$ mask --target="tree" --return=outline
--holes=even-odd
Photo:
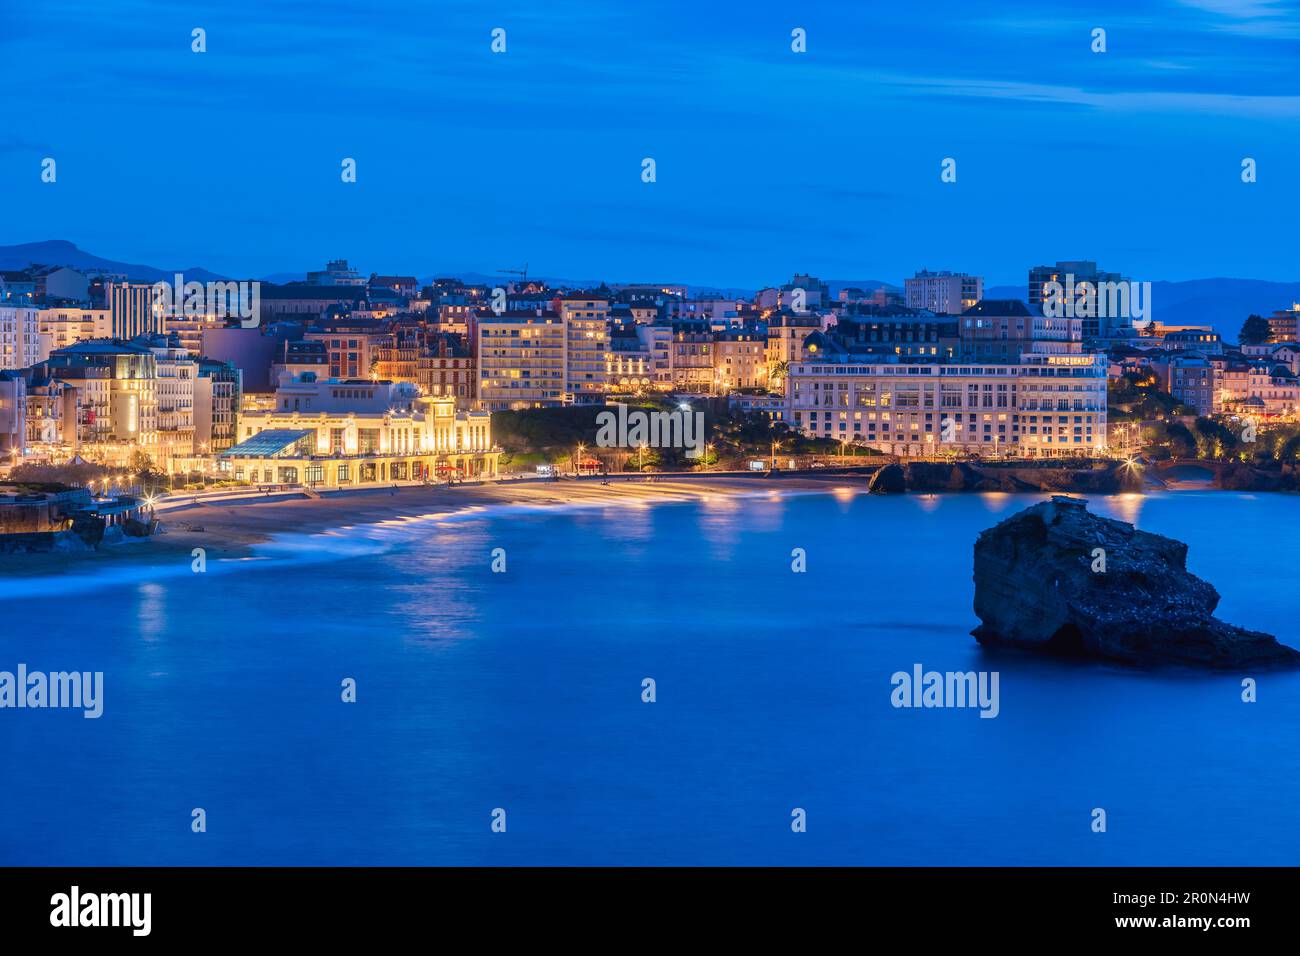
[[[1171,450],[1174,457],[1179,458],[1191,458],[1196,457],[1197,447],[1196,439],[1188,428],[1180,422],[1173,422],[1167,426],[1166,433],[1171,445]]]
[[[628,467],[640,471],[657,468],[664,464],[660,449],[643,446],[632,451],[628,460]]]
[[[1267,342],[1270,336],[1270,327],[1267,319],[1252,313],[1245,321],[1239,333],[1239,345],[1255,345]]]
[[[1196,419],[1195,430],[1200,457],[1206,459],[1221,459],[1234,457],[1239,443],[1236,434],[1222,423],[1206,416]]]
[[[136,449],[131,452],[127,467],[130,472],[139,474],[142,478],[150,476],[154,471],[154,462],[151,456],[147,453],[140,449]]]
[[[788,362],[782,360],[772,363],[769,367],[769,390],[776,391],[783,385],[788,374],[789,366]]]

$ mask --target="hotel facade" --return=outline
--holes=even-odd
[[[867,364],[802,361],[792,365],[787,382],[787,421],[808,436],[860,443],[889,454],[913,457],[968,455],[1033,458],[1098,455],[1106,450],[1107,361],[1104,355],[1080,354],[1044,355],[1025,354],[1018,363]]]

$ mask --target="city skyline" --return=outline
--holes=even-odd
[[[202,282],[217,279],[285,285],[308,283],[324,263],[343,262],[361,276],[408,275],[424,284],[451,279],[487,287],[540,282],[557,289],[571,289],[655,285],[688,289],[691,294],[746,297],[789,283],[782,276],[811,276],[836,288],[857,287],[869,290],[884,287],[901,292],[908,280],[926,275],[979,278],[984,289],[1001,296],[1031,301],[1029,274],[1068,265],[1121,266],[1115,275],[1129,276],[1122,264],[1081,256],[1042,255],[1021,270],[1021,276],[1005,282],[994,281],[984,274],[928,260],[897,275],[841,275],[799,264],[789,265],[748,286],[716,282],[684,282],[670,276],[644,274],[597,275],[577,266],[558,264],[556,273],[542,272],[525,262],[512,265],[529,267],[526,273],[509,265],[498,270],[484,268],[442,269],[426,264],[411,270],[394,269],[387,262],[367,263],[347,255],[331,255],[298,271],[276,271],[266,267],[242,274],[219,273],[200,261],[178,269],[152,262],[128,262],[98,253],[112,250],[91,250],[70,239],[43,239],[0,246],[0,271],[20,272],[37,267],[66,267],[93,277],[119,277],[131,282],[173,283],[177,275]],[[1201,283],[1235,283],[1300,288],[1300,280],[1216,275],[1174,280],[1157,277],[1140,280],[1155,285],[1177,285]],[[1225,319],[1235,323],[1239,318],[1234,310]],[[14,251],[28,250],[20,257]]]
[[[1057,258],[1093,258],[1140,279],[1175,281],[1222,276],[1288,280],[1287,210],[1300,198],[1293,155],[1300,20],[1280,4],[1196,1],[1129,7],[1104,3],[1082,19],[1051,3],[1030,19],[997,19],[946,2],[928,7],[924,31],[910,11],[758,6],[744,19],[667,2],[653,16],[572,2],[540,14],[510,3],[486,9],[457,4],[431,13],[409,4],[381,3],[356,14],[344,4],[316,4],[280,12],[240,3],[221,11],[137,2],[108,13],[86,3],[52,29],[51,15],[35,7],[7,12],[0,72],[31,91],[31,120],[0,139],[0,172],[10,213],[0,243],[64,236],[127,261],[199,265],[230,276],[300,271],[342,254],[368,267],[420,274],[433,261],[447,274],[529,267],[538,276],[669,281],[747,289],[797,266],[825,275],[895,282],[919,268],[948,268],[983,275],[990,286],[1019,284],[1027,267]],[[957,159],[957,182],[940,181],[943,159]],[[1257,182],[1241,182],[1242,159],[1257,161]],[[45,157],[57,160],[57,181],[40,181]],[[194,28],[205,29],[206,53],[190,52]],[[356,183],[339,178],[345,157],[357,162]],[[791,50],[793,29],[806,30],[807,53]],[[1106,29],[1107,52],[1091,52],[1095,28]],[[490,51],[495,28],[506,30],[506,52]],[[136,219],[191,228],[123,228]],[[656,182],[641,181],[646,157],[656,160]]]

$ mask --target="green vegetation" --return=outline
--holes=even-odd
[[[1270,334],[1270,328],[1268,320],[1258,315],[1252,314],[1245,320],[1239,334],[1239,344],[1243,345],[1252,344],[1262,344],[1268,341]]]
[[[493,438],[503,450],[501,462],[503,470],[527,471],[542,463],[555,463],[566,469],[573,467],[581,445],[583,458],[597,458],[608,471],[690,470],[701,467],[701,459],[687,457],[684,449],[596,448],[597,417],[607,406],[573,406],[492,413]],[[832,439],[807,437],[760,412],[744,412],[728,409],[723,401],[712,399],[691,401],[691,410],[705,412],[705,440],[704,465],[725,470],[746,468],[750,459],[770,460],[774,451],[782,458],[816,455],[852,455],[865,457],[879,455],[856,439],[845,443]],[[626,400],[630,410],[673,412],[679,409],[679,400],[656,396]]]
[[[1108,419],[1109,423],[1137,421],[1144,421],[1196,414],[1196,410],[1178,402],[1170,393],[1160,390],[1153,374],[1129,372],[1117,379],[1110,380],[1108,384]]]
[[[533,470],[539,465],[548,463],[552,461],[551,456],[541,453],[504,452],[499,459],[499,467],[504,471],[524,471]]]
[[[48,481],[7,481],[0,481],[0,494],[7,495],[35,495],[56,494],[73,490],[72,486],[60,482]]]
[[[112,487],[140,486],[149,494],[153,494],[172,485],[172,478],[156,470],[152,458],[144,452],[138,450],[133,452],[126,467],[114,467],[99,463],[85,461],[74,464],[51,465],[23,464],[14,469],[10,477],[14,480],[26,483],[54,483],[64,487],[89,487],[93,484],[96,491]],[[184,482],[183,476],[173,476],[177,483]]]
[[[57,484],[63,486],[82,487],[87,485],[92,481],[99,482],[113,474],[113,470],[102,465],[86,462],[81,464],[51,465],[23,464],[14,469],[11,474],[12,480],[30,484]]]
[[[536,463],[566,461],[579,444],[593,445],[597,431],[597,415],[604,410],[603,406],[575,406],[557,408],[543,408],[493,412],[491,426],[493,439],[513,460],[515,456],[530,456],[537,459]],[[638,402],[637,407],[653,408]]]
[[[1245,422],[1233,419],[1199,417],[1190,426],[1179,421],[1170,422],[1150,435],[1150,451],[1165,452],[1154,456],[1219,461],[1239,461],[1263,467],[1300,461],[1300,424],[1257,425],[1252,432]],[[1245,440],[1253,434],[1254,441]]]
[[[127,467],[127,472],[135,476],[135,481],[139,484],[146,487],[158,487],[168,483],[168,476],[157,470],[151,456],[138,449],[131,453]]]

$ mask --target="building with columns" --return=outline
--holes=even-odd
[[[281,381],[272,409],[243,411],[238,420],[239,442],[219,454],[218,469],[232,479],[259,484],[302,484],[323,488],[414,480],[435,481],[496,475],[498,453],[492,445],[490,412],[457,411],[454,398],[422,397],[416,384],[354,379],[319,379],[308,373]]]

